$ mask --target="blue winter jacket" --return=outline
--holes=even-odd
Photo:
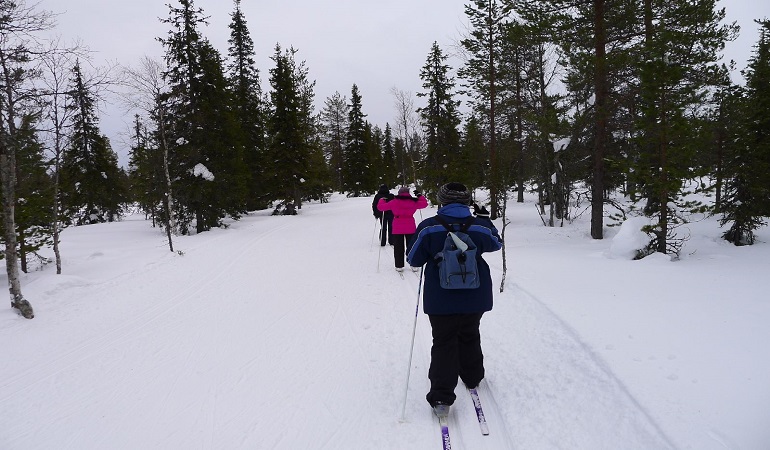
[[[476,217],[467,232],[478,248],[477,257],[477,264],[481,281],[480,287],[476,289],[458,289],[454,290],[441,288],[439,283],[438,266],[433,257],[442,250],[448,230],[433,216],[424,220],[419,224],[408,249],[407,260],[410,265],[417,267],[424,265],[423,310],[427,315],[441,315],[485,312],[491,310],[493,305],[492,284],[489,266],[481,256],[483,253],[496,251],[502,249],[502,242],[495,227],[489,219]],[[437,212],[449,224],[464,223],[471,214],[468,206],[456,203],[442,206]]]

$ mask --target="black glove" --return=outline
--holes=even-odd
[[[474,215],[478,217],[484,217],[489,218],[490,214],[488,210],[483,206],[479,206],[476,202],[473,206],[474,211]]]
[[[422,193],[418,190],[416,188],[413,192],[413,193],[415,197],[419,197],[421,194]]]

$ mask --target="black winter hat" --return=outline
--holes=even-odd
[[[465,185],[455,182],[450,182],[440,187],[436,197],[441,205],[445,205],[453,203],[458,203],[466,205],[470,205],[471,201],[471,194]]]

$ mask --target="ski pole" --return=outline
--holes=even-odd
[[[375,225],[373,231],[372,237],[370,241],[370,252],[372,249],[374,237],[376,233],[378,219],[375,215]]]
[[[400,421],[405,421],[406,406],[408,393],[408,386],[410,377],[413,352],[419,308],[420,298],[421,293],[424,269],[424,264],[421,268],[420,277],[418,287],[417,304],[416,304],[413,328],[409,356],[409,362],[406,381],[402,413]]]

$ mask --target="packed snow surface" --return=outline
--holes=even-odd
[[[34,320],[21,319],[8,305],[0,315],[0,449],[440,449],[439,425],[425,401],[431,337],[426,315],[418,313],[409,387],[405,390],[420,273],[395,273],[391,247],[379,248],[370,199],[336,196],[326,204],[305,204],[297,216],[271,216],[269,211],[254,212],[226,228],[174,239],[175,252],[170,252],[163,233],[142,216],[130,216],[121,222],[68,228],[62,238],[63,274],[57,275],[52,264],[22,276],[23,293],[36,310]],[[755,246],[737,248],[722,240],[716,217],[686,225],[690,238],[678,262],[659,254],[635,262],[629,258],[639,240],[638,227],[607,228],[604,240],[591,240],[585,218],[559,228],[544,227],[531,202],[509,204],[506,234],[507,275],[503,293],[496,293],[494,309],[483,317],[481,331],[487,374],[479,389],[491,435],[480,434],[470,397],[460,386],[449,419],[453,450],[506,449],[631,450],[635,449],[758,450],[770,448],[770,325],[770,233],[762,228]],[[492,268],[494,285],[501,285],[502,252],[485,255]],[[429,207],[416,218],[436,214]]]

